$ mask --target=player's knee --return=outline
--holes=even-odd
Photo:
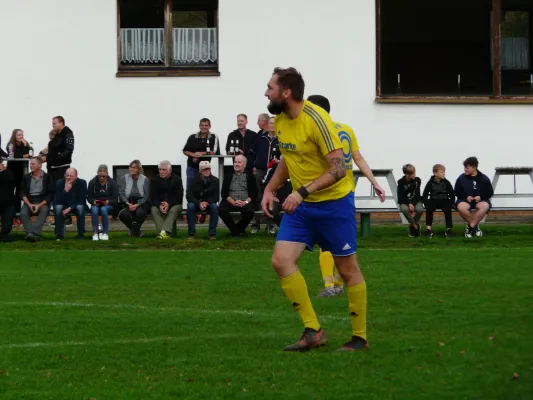
[[[291,263],[289,259],[285,256],[283,254],[275,253],[274,253],[271,259],[271,261],[273,268],[277,271],[282,271],[288,267],[289,267]]]

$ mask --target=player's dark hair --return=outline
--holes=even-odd
[[[296,101],[302,101],[304,94],[305,84],[302,76],[295,68],[291,67],[285,69],[278,67],[274,69],[273,74],[277,75],[277,81],[279,85],[283,90],[287,89],[291,90],[293,99]]]
[[[403,173],[406,175],[415,173],[416,171],[415,167],[411,164],[405,164],[402,168]]]
[[[242,117],[244,117],[247,121],[248,119],[248,118],[246,114],[241,113],[237,115],[237,118]]]
[[[200,124],[203,123],[207,122],[207,124],[208,122],[210,126],[211,124],[211,123],[209,119],[207,118],[203,118],[200,120]]]
[[[61,116],[57,116],[52,119],[54,119],[63,124],[65,124],[65,119]]]
[[[330,105],[329,101],[325,96],[319,95],[312,95],[307,98],[307,100],[316,105],[322,108],[329,114],[330,112]]]
[[[43,162],[41,158],[42,157],[37,156],[33,157],[31,157],[30,160],[36,160],[41,166]]]
[[[444,165],[440,164],[435,164],[433,167],[433,173],[435,173],[439,171],[439,170],[443,170],[445,171],[446,169]]]
[[[478,168],[479,163],[477,157],[469,157],[463,162],[463,166],[465,167],[469,166],[473,167]]]

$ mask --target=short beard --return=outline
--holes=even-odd
[[[278,115],[285,111],[286,106],[286,102],[285,101],[273,102],[275,101],[270,101],[267,108],[270,113],[276,115]]]

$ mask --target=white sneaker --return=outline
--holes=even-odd
[[[94,241],[98,241],[99,240],[99,236],[98,234],[94,234],[92,237],[93,242]]]
[[[105,241],[109,240],[109,236],[107,234],[103,233],[101,235],[100,233],[99,239]]]

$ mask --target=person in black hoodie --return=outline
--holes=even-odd
[[[424,235],[429,238],[433,237],[432,226],[434,212],[438,209],[442,210],[445,217],[446,229],[445,236],[448,238],[452,237],[452,230],[453,226],[452,219],[452,210],[455,205],[455,197],[454,190],[450,182],[445,177],[445,167],[441,164],[436,164],[433,168],[433,175],[427,183],[422,196],[426,211],[426,231]]]
[[[491,207],[491,202],[490,200],[494,193],[492,184],[489,178],[478,170],[479,163],[477,157],[469,157],[463,162],[464,169],[464,173],[459,176],[455,185],[455,193],[457,197],[456,207],[461,216],[467,223],[465,234],[466,239],[475,236],[482,236],[482,232],[479,227],[479,224],[487,214]],[[471,210],[476,210],[472,216]]]
[[[46,221],[55,192],[55,188],[51,177],[42,170],[42,160],[38,157],[33,157],[30,161],[30,173],[26,174],[23,179],[21,191],[22,199],[24,204],[21,210],[20,215],[26,234],[26,241],[35,242],[39,241],[42,228]],[[36,221],[32,225],[31,216],[36,216]]]
[[[398,182],[397,194],[401,212],[405,216],[409,223],[409,237],[416,237],[420,236],[420,228],[419,221],[424,211],[421,193],[421,182],[420,178],[416,176],[416,168],[411,164],[407,164],[402,167],[404,175]]]
[[[15,215],[15,211],[13,202],[15,189],[15,178],[12,172],[7,169],[5,165],[0,163],[0,217],[2,221],[0,236],[0,242],[10,242],[14,240],[10,235],[12,228]]]
[[[48,162],[48,170],[54,181],[54,183],[63,178],[72,161],[72,159],[74,148],[74,135],[71,129],[67,125],[66,127],[64,118],[60,116],[57,116],[53,118],[52,124],[55,135],[50,141],[48,145],[48,154],[43,157],[43,162]]]
[[[113,210],[118,204],[119,193],[117,184],[109,175],[107,165],[103,164],[98,167],[97,174],[94,178],[90,180],[88,186],[87,199],[91,207],[93,234],[92,241],[102,240],[109,240],[109,215],[112,214]],[[99,232],[99,216],[101,216],[102,226],[102,232]]]
[[[17,159],[30,159],[30,144],[25,139],[23,130],[19,129],[14,129],[10,140],[6,148],[9,157]],[[22,200],[21,191],[22,181],[24,176],[26,167],[27,167],[26,162],[18,161],[8,161],[7,168],[12,171],[15,178],[15,182],[16,188],[14,200],[15,214],[20,213],[21,209],[21,198]],[[21,221],[19,217],[16,217],[14,223],[17,227],[21,225]]]
[[[225,176],[221,193],[221,200],[218,210],[220,217],[228,228],[232,237],[240,237],[244,236],[245,230],[254,217],[254,206],[257,194],[257,188],[255,179],[252,173],[246,170],[246,158],[242,155],[235,157],[234,166],[234,171],[226,176]],[[240,222],[236,224],[233,219],[231,212],[241,212],[241,218]]]
[[[247,129],[248,120],[246,114],[239,114],[237,117],[237,124],[238,128],[229,134],[226,145],[226,153],[230,155],[232,146],[233,147],[235,155],[244,155],[247,159],[247,170],[252,171],[253,163],[250,159],[250,152],[258,134],[251,130]]]
[[[187,211],[188,233],[189,239],[194,239],[196,232],[196,224],[195,213],[199,211],[208,213],[209,217],[209,229],[208,234],[210,240],[216,240],[216,230],[219,218],[217,205],[220,195],[220,184],[219,179],[211,174],[211,165],[209,161],[201,161],[199,166],[200,170],[200,174],[195,181],[187,191]]]
[[[256,179],[258,191],[256,206],[256,210],[261,210],[261,201],[264,189],[263,181],[267,172],[268,166],[271,160],[275,158],[279,160],[281,157],[281,153],[279,147],[278,139],[275,132],[274,125],[274,117],[271,117],[268,121],[268,130],[266,133],[258,135],[254,143],[250,152],[250,157],[253,161],[253,173]],[[275,234],[274,224],[272,220],[264,217],[265,221],[262,222],[267,224],[266,231],[270,234]],[[253,224],[252,225],[252,233],[258,233],[260,229],[261,217],[257,215]]]
[[[59,180],[64,179],[65,174],[71,163],[74,149],[74,135],[71,129],[67,126],[65,126],[65,119],[61,116],[55,116],[52,121],[52,127],[56,135],[49,141],[48,148],[48,154],[42,158],[43,162],[47,162],[47,169],[54,182],[54,186]],[[69,226],[73,223],[69,214],[65,218],[65,225]],[[55,208],[55,198],[53,203]]]
[[[155,224],[158,239],[169,239],[175,222],[181,214],[183,207],[183,199],[184,191],[181,177],[173,173],[171,162],[166,160],[159,163],[159,175],[153,177],[151,182],[150,191],[151,213]]]

